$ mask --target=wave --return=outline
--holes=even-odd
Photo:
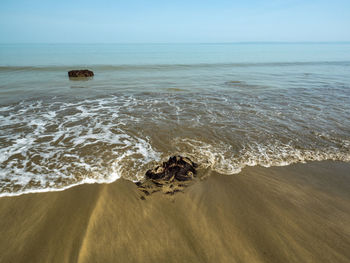
[[[182,153],[200,163],[202,168],[209,168],[221,174],[231,175],[240,173],[245,166],[261,166],[265,167],[280,166],[284,166],[296,163],[304,163],[310,161],[324,161],[328,160],[350,162],[350,151],[339,151],[339,149],[330,147],[321,149],[298,149],[294,147],[289,143],[285,144],[278,141],[272,141],[262,144],[255,142],[251,142],[244,145],[241,149],[237,151],[230,145],[218,142],[215,144],[209,144],[199,140],[186,138],[182,139],[178,138],[176,141],[177,145],[187,145],[190,150],[184,152]],[[350,141],[344,141],[343,143],[350,147]]]
[[[285,145],[280,148],[276,148],[270,145],[253,145],[247,146],[247,149],[241,151],[241,155],[232,155],[229,151],[230,146],[223,145],[215,146],[196,140],[186,139],[178,139],[178,142],[187,144],[187,146],[193,146],[192,150],[188,151],[179,151],[179,154],[189,157],[199,164],[199,170],[208,169],[224,175],[230,175],[239,174],[246,166],[261,166],[266,167],[281,166],[285,166],[296,163],[305,163],[311,161],[324,161],[328,160],[337,161],[350,162],[350,153],[342,153],[335,150],[327,149],[323,151],[319,150],[302,150],[294,149],[289,145]],[[62,191],[77,186],[85,184],[107,184],[112,183],[121,178],[135,182],[143,179],[143,176],[148,168],[150,168],[150,163],[145,163],[147,168],[144,166],[139,166],[139,175],[137,179],[132,179],[128,176],[124,177],[121,171],[126,168],[125,163],[121,162],[126,156],[123,156],[113,164],[115,171],[107,176],[80,179],[80,181],[59,187],[28,188],[18,191],[0,193],[0,197],[6,197],[17,196],[25,194]],[[161,159],[166,160],[170,155],[164,155]],[[132,154],[138,154],[141,152],[135,152]],[[139,162],[134,159],[133,162]],[[151,163],[154,164],[153,160]]]
[[[37,66],[5,66],[7,65],[0,66],[0,72],[35,71],[68,71],[73,69],[82,68],[88,68],[97,71],[118,71],[141,70],[182,70],[197,68],[214,68],[219,67],[223,68],[240,67],[277,67],[300,66],[338,66],[336,65],[345,66],[350,66],[350,61],[312,61],[306,62],[300,61],[298,62],[270,62],[248,63],[209,63],[187,64],[141,64],[107,65],[98,64],[84,65],[59,65]]]
[[[227,145],[219,142],[214,144],[207,143],[196,139],[184,138],[179,137],[174,139],[173,143],[177,154],[189,157],[199,164],[200,176],[207,174],[203,171],[209,169],[223,175],[230,175],[239,174],[246,166],[261,166],[266,167],[281,166],[285,166],[296,163],[305,163],[311,161],[323,161],[330,160],[335,161],[350,162],[350,152],[332,148],[316,149],[312,150],[308,149],[295,149],[292,145],[279,142],[272,142],[264,145],[256,143],[247,144],[237,152],[231,145]],[[18,196],[24,194],[45,192],[62,191],[83,184],[107,184],[112,183],[121,178],[135,182],[143,179],[146,171],[156,164],[154,162],[168,159],[171,155],[167,152],[158,152],[150,146],[147,142],[143,141],[117,157],[115,161],[111,163],[109,167],[105,167],[99,172],[92,174],[88,177],[77,179],[65,185],[58,186],[28,185],[23,185],[22,190],[17,190],[7,191],[0,193],[0,197],[11,196]],[[31,180],[34,178],[39,178],[44,175],[28,173],[27,171],[19,169],[21,176]],[[350,140],[343,143],[350,147]],[[89,168],[89,164],[84,163],[80,164]],[[65,174],[60,174],[61,179],[65,177]]]
[[[154,166],[156,162],[167,159],[170,155],[179,154],[189,157],[200,164],[200,169],[210,169],[222,174],[238,174],[245,166],[280,166],[299,162],[333,160],[350,162],[350,145],[347,114],[348,110],[343,107],[342,112],[336,112],[336,120],[330,114],[334,109],[328,106],[326,115],[320,115],[317,107],[317,119],[309,104],[303,110],[291,111],[291,106],[257,102],[254,97],[250,100],[246,97],[242,100],[237,101],[235,95],[187,96],[154,94],[120,95],[82,100],[52,100],[24,101],[6,106],[0,107],[0,196],[10,196],[35,192],[58,191],[77,185],[88,183],[110,183],[120,178],[134,181],[141,180],[147,170]],[[294,103],[291,96],[288,103]],[[271,101],[272,94],[267,94]],[[295,101],[301,102],[298,96]]]

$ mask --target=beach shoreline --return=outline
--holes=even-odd
[[[13,197],[0,197],[0,211],[2,215],[0,222],[0,262],[217,262],[348,262],[350,258],[350,164],[342,162],[322,161],[278,167],[246,167],[239,175],[220,175],[210,170],[206,171],[205,179],[198,180],[181,193],[170,195],[155,193],[141,200],[141,194],[134,183],[122,179],[110,184],[89,184],[77,186],[60,192],[34,193]]]

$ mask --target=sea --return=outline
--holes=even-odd
[[[246,166],[279,166],[302,162],[329,160],[350,162],[350,43],[262,43],[158,44],[0,44],[0,196],[9,196],[27,193],[61,190],[80,184],[91,183],[111,183],[120,178],[133,181],[142,180],[146,171],[157,163],[177,154],[189,157],[199,165],[199,172],[214,171],[223,175],[237,175]],[[92,69],[95,74],[93,78],[82,80],[69,79],[67,72],[74,69]]]

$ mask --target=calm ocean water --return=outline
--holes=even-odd
[[[239,173],[242,168],[248,165],[273,166],[315,160],[333,160],[350,161],[350,43],[326,44],[141,44],[51,45],[47,44],[9,45],[0,45],[0,195],[11,195],[20,193],[61,189],[80,183],[111,182],[121,177],[137,181],[154,163],[174,154],[186,155],[201,164],[201,169],[211,169],[223,174]],[[95,72],[95,77],[87,81],[73,81],[68,79],[67,70],[87,67]]]

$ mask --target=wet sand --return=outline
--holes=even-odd
[[[121,179],[112,184],[92,185],[82,185],[60,192],[29,194],[16,197],[0,197],[0,262],[256,262],[350,262],[350,163],[324,161],[273,168],[251,167],[245,169],[238,175],[225,176],[206,171],[205,179],[199,180],[186,189],[184,193],[178,193],[172,196],[156,193],[142,201],[140,192],[132,182]]]

